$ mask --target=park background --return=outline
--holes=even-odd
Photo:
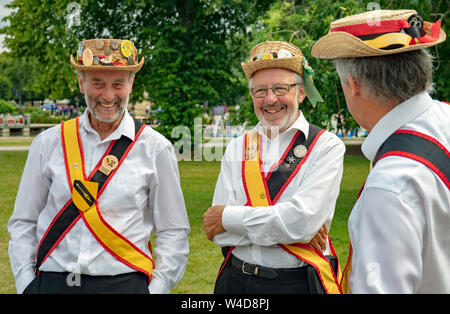
[[[151,104],[150,112],[137,111],[137,116],[150,121],[154,127],[173,142],[172,129],[182,124],[194,132],[194,118],[202,117],[205,125],[211,123],[211,108],[227,107],[229,125],[256,124],[246,79],[240,67],[241,62],[247,62],[250,49],[256,44],[268,40],[284,40],[299,46],[316,73],[314,82],[325,101],[314,107],[306,100],[300,107],[310,122],[332,129],[332,115],[339,113],[344,116],[344,129],[351,130],[357,126],[347,110],[338,77],[330,61],[312,58],[310,52],[316,40],[327,33],[331,22],[342,17],[374,9],[414,9],[427,21],[434,22],[441,18],[445,31],[449,5],[449,1],[390,0],[376,2],[356,0],[332,1],[318,0],[314,1],[176,0],[154,1],[58,1],[15,0],[1,2],[8,13],[1,23],[0,33],[3,43],[0,55],[0,114],[31,114],[32,122],[56,123],[69,116],[55,116],[40,108],[49,100],[54,103],[63,98],[77,108],[84,109],[84,97],[79,94],[75,73],[69,62],[70,53],[75,55],[80,40],[94,38],[120,38],[132,40],[138,49],[139,58],[145,57],[144,67],[136,76],[130,101],[132,105]],[[219,161],[179,161],[181,182],[192,230],[189,236],[191,251],[185,275],[172,293],[211,293],[222,257],[219,249],[206,239],[202,226],[202,213],[210,206],[220,165]],[[0,151],[0,293],[15,293],[7,249],[9,237],[5,226],[11,214],[27,153],[26,151]],[[359,189],[369,170],[369,161],[357,153],[345,155],[344,174],[330,235],[344,267],[348,253],[347,219]],[[449,45],[447,41],[428,50],[436,57],[434,65],[435,98],[448,101],[450,91],[447,85],[449,74]],[[12,138],[0,138],[0,146],[28,145],[32,138]]]

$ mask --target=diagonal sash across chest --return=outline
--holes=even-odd
[[[444,146],[444,145],[434,138],[420,132],[409,130],[397,130],[387,139],[379,149],[374,159],[374,168],[379,160],[391,156],[396,156],[408,158],[414,160],[423,164],[435,173],[442,181],[446,186],[450,190],[450,152]],[[348,276],[351,269],[353,248],[350,242],[349,249],[349,256],[342,277],[341,283],[344,293],[348,292],[349,288]],[[364,189],[365,181],[358,194],[358,200]]]
[[[38,248],[36,268],[37,273],[40,266],[57,246],[64,237],[81,218],[92,234],[102,247],[118,260],[130,267],[145,274],[150,282],[153,266],[153,260],[106,222],[101,213],[98,202],[99,198],[135,143],[145,126],[135,121],[135,140],[133,141],[123,135],[118,141],[113,141],[89,177],[86,178],[83,151],[79,131],[79,118],[61,123],[61,134],[67,178],[69,187],[72,192],[72,197],[62,208],[52,222],[41,240]]]
[[[310,124],[309,134],[307,139],[301,131],[297,132],[281,159],[275,166],[269,173],[268,177],[265,177],[262,168],[262,161],[260,155],[260,135],[256,132],[250,132],[245,135],[244,143],[242,171],[243,183],[247,198],[247,206],[269,206],[275,204],[305,162],[318,139],[325,131],[314,125]],[[315,268],[324,289],[325,293],[342,293],[339,282],[340,278],[339,263],[336,275],[328,259],[319,251],[304,243],[295,243],[293,244],[278,244],[281,248]],[[337,258],[331,243],[329,240],[331,253]]]

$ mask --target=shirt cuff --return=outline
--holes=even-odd
[[[243,210],[243,206],[226,206],[222,214],[222,224],[225,230],[231,232],[243,235],[245,235],[244,228],[244,220],[245,210]]]
[[[164,279],[154,275],[155,274],[152,274],[152,278],[149,286],[149,290],[150,294],[168,294],[170,293],[170,289],[165,282]]]

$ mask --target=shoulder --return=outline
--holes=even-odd
[[[30,152],[37,151],[51,151],[58,147],[62,147],[61,136],[61,124],[59,124],[41,132],[34,138],[30,147]]]
[[[145,125],[138,139],[138,143],[148,146],[148,148],[152,148],[158,151],[160,151],[166,149],[173,149],[173,146],[169,140],[160,133],[148,125]]]
[[[327,152],[331,151],[336,152],[343,155],[344,154],[346,149],[344,144],[342,140],[338,138],[335,134],[326,130],[323,130],[321,134],[319,134],[314,145],[314,150],[323,152]]]

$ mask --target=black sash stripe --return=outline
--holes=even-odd
[[[71,202],[59,216],[47,232],[44,239],[42,239],[37,253],[36,266],[35,271],[37,272],[41,264],[43,263],[47,256],[59,242],[64,233],[79,216],[79,209]],[[109,154],[117,157],[120,162],[123,155],[132,142],[128,137],[122,136],[114,144]],[[99,192],[109,176],[108,176],[97,170],[91,180],[91,181],[99,183]],[[137,120],[134,120],[135,126],[135,136],[144,125]],[[115,170],[109,174],[111,175],[116,171]]]
[[[310,124],[308,137],[306,140],[304,133],[300,131],[300,133],[286,155],[284,160],[280,163],[277,169],[271,175],[267,183],[271,200],[273,201],[279,192],[287,181],[291,175],[296,169],[303,159],[304,157],[301,158],[295,157],[294,152],[295,147],[299,145],[305,145],[309,154],[310,147],[321,130],[321,128],[315,125]],[[296,160],[292,163],[289,163],[288,160],[290,158],[294,158]]]
[[[374,160],[374,164],[384,155],[392,151],[401,151],[418,156],[428,161],[441,171],[448,181],[450,178],[450,159],[446,152],[433,142],[420,136],[408,133],[394,133],[387,139],[379,149]]]

